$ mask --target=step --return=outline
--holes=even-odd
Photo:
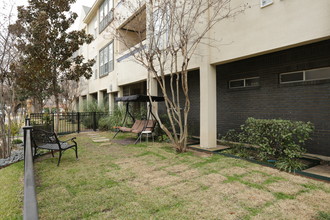
[[[100,139],[93,139],[92,141],[96,143],[108,142],[111,140],[107,138],[102,138]]]

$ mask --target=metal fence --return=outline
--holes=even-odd
[[[60,114],[52,113],[34,113],[30,114],[31,125],[35,128],[38,128],[44,130],[51,131],[53,132],[58,124],[57,134],[65,134],[92,130],[96,131],[98,128],[98,122],[101,118],[106,117],[111,114],[107,112],[71,112],[69,113],[58,113]]]

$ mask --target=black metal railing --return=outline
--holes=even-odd
[[[31,124],[33,127],[52,132],[54,131],[58,123],[57,134],[65,134],[92,130],[96,131],[98,128],[98,121],[103,117],[109,116],[111,114],[108,112],[72,112],[68,113],[62,113],[58,114],[54,113],[34,113],[30,114]]]
[[[31,136],[32,126],[30,126],[30,122],[29,119],[26,119],[24,130],[24,190],[23,219],[26,220],[34,220],[38,219],[38,210],[36,194],[36,188],[34,175],[33,160],[33,151],[32,147]]]

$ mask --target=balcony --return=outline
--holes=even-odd
[[[123,21],[121,25],[119,26],[117,30],[121,38],[120,42],[119,43],[119,53],[122,53],[137,45],[142,43],[146,38],[146,5],[143,5],[143,6],[136,10],[133,14]],[[133,50],[138,50],[138,48],[137,48]],[[132,53],[132,50],[129,51]]]

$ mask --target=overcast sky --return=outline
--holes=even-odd
[[[81,13],[82,9],[82,5],[84,5],[90,7],[92,6],[95,1],[96,0],[77,0],[75,4],[71,6],[72,11],[76,12],[78,15],[78,17]],[[26,5],[28,4],[28,0],[11,0],[13,2],[17,5],[15,6]],[[3,3],[2,2],[4,1],[0,1],[1,7]],[[79,21],[79,18],[77,18],[77,21]],[[76,23],[75,26],[77,27]],[[8,0],[3,0],[6,1]],[[10,0],[8,1],[9,2]]]

